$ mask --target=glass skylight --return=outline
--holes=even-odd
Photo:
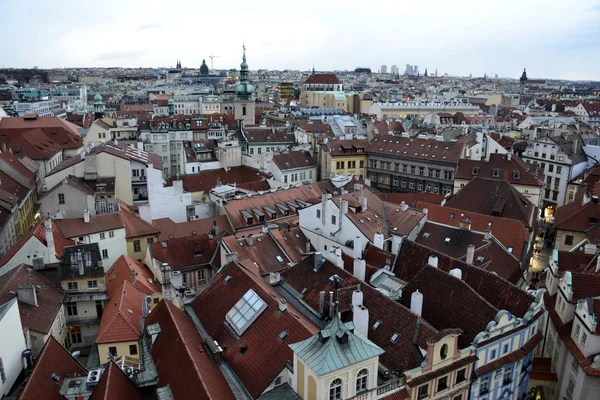
[[[250,288],[244,295],[232,308],[226,315],[226,320],[240,337],[267,307],[265,302]]]

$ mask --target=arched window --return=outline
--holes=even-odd
[[[246,110],[246,106],[243,106],[242,108],[242,112],[243,116],[246,116],[247,112]]]
[[[368,380],[368,371],[367,369],[363,369],[358,372],[356,380],[356,393],[358,394],[362,392],[367,390]]]
[[[338,379],[333,380],[330,385],[329,394],[329,400],[342,400],[342,380],[338,378]]]

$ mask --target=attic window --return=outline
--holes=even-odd
[[[444,241],[446,244],[450,243],[451,239],[451,238],[448,237],[444,239],[446,240]]]
[[[286,331],[282,331],[279,335],[278,337],[280,341],[282,341],[288,336],[288,332]]]
[[[400,337],[399,333],[394,333],[391,338],[390,341],[390,342],[394,344],[397,343],[397,342]]]
[[[498,168],[494,168],[493,171],[493,177],[499,177],[499,170]]]
[[[375,330],[381,325],[381,321],[379,320],[378,320],[373,324],[372,329]]]
[[[266,303],[250,288],[243,296],[231,309],[226,316],[226,320],[240,337],[267,307]]]
[[[472,175],[476,176],[477,174],[478,176],[479,168],[477,167],[473,167],[472,170]]]
[[[512,254],[513,250],[513,247],[508,247],[508,252]]]
[[[476,260],[477,260],[478,263],[483,263],[484,259],[484,257],[482,256],[478,256]]]
[[[284,260],[283,259],[281,256],[277,255],[276,258],[278,262],[283,263]]]
[[[425,238],[429,238],[430,237],[430,233],[426,232],[423,234],[424,239]]]
[[[520,179],[520,172],[518,170],[514,170],[512,175],[513,179]]]

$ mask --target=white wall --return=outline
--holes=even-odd
[[[0,276],[8,272],[22,263],[32,266],[34,257],[44,257],[44,263],[55,263],[59,261],[56,257],[56,254],[49,254],[47,247],[34,236],[32,236],[17,252],[7,263],[0,268]]]
[[[98,243],[102,255],[104,249],[108,251],[108,258],[103,258],[103,266],[105,271],[109,269],[116,260],[122,255],[127,255],[127,251],[126,232],[124,228],[116,229],[111,231],[114,232],[114,237],[110,237],[110,231],[99,232],[89,235],[83,236],[83,243],[87,244],[94,243]],[[80,237],[71,237],[71,240],[78,241]],[[100,238],[101,233],[104,233],[105,239]]]
[[[0,340],[0,355],[6,376],[6,379],[3,383],[0,379],[0,397],[6,396],[23,368],[24,364],[22,356],[22,352],[26,349],[26,345],[23,333],[23,328],[21,322],[17,300],[11,300],[12,303],[4,316],[0,322],[0,336],[3,340]]]
[[[149,201],[148,206],[140,206],[140,216],[146,220],[150,214],[150,221],[155,219],[164,218],[170,218],[175,222],[187,222],[187,209],[192,203],[191,193],[183,193],[182,181],[175,181],[172,187],[163,187],[161,182],[152,181],[148,180],[148,185]]]

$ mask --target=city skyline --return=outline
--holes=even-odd
[[[121,4],[115,0],[83,5],[73,0],[62,0],[57,3],[28,8],[15,0],[6,0],[0,7],[6,21],[0,29],[0,35],[13,38],[5,43],[2,67],[26,68],[119,67],[169,67],[180,59],[184,67],[198,68],[204,58],[210,66],[210,55],[215,54],[214,67],[221,70],[240,67],[242,42],[247,44],[250,69],[310,70],[314,63],[316,70],[351,70],[358,66],[369,66],[375,73],[381,65],[397,65],[402,73],[406,64],[419,65],[422,74],[426,66],[429,71],[458,76],[483,76],[518,77],[525,66],[533,77],[575,80],[600,80],[600,71],[595,67],[600,61],[597,39],[600,35],[600,1],[577,0],[567,3],[553,0],[521,2],[510,0],[498,9],[470,0],[457,1],[451,3],[434,1],[425,9],[402,13],[405,7],[390,1],[382,1],[374,11],[368,4],[351,1],[340,4],[319,4],[310,0],[293,6],[293,13],[271,0],[247,8],[244,2],[234,1],[227,8],[215,5],[198,5],[187,0],[165,9],[161,1],[131,1]],[[26,30],[21,27],[24,16],[34,24]]]

